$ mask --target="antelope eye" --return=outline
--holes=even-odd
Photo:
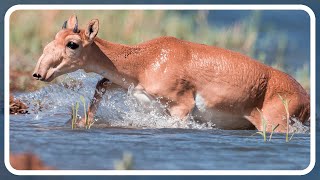
[[[79,45],[71,41],[69,42],[68,42],[66,46],[71,49],[75,49],[79,47]]]

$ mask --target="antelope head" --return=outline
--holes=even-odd
[[[45,47],[41,56],[38,61],[33,74],[33,77],[38,80],[49,82],[61,75],[78,70],[83,68],[87,57],[86,49],[92,44],[98,32],[99,27],[99,23],[97,19],[91,20],[88,24],[84,31],[78,28],[78,21],[76,16],[71,16],[68,20],[64,22],[62,28],[56,35],[54,40],[47,45]]]

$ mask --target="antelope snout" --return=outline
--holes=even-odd
[[[34,74],[32,75],[34,79],[38,80],[42,80],[43,79],[41,75],[39,73],[35,72],[36,73],[32,73]]]

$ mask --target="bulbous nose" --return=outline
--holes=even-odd
[[[41,75],[37,73],[33,73],[33,77],[37,80],[40,80],[41,79]]]

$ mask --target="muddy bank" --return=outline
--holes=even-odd
[[[10,114],[27,114],[28,112],[28,106],[23,103],[23,102],[18,99],[16,99],[11,93],[10,95]]]
[[[39,157],[34,154],[30,153],[22,153],[20,154],[10,154],[10,163],[13,168],[17,170],[51,170],[55,168],[48,166],[45,165]]]

